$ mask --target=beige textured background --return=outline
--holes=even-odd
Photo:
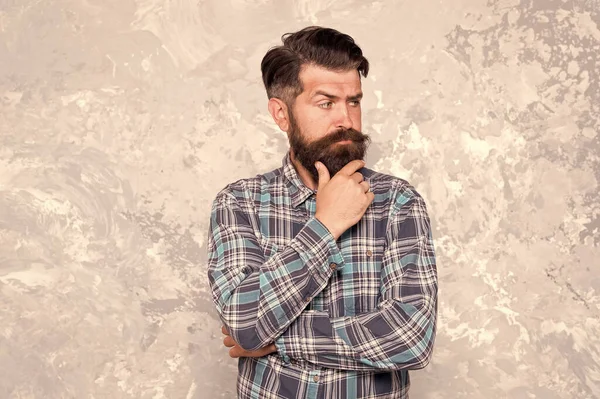
[[[0,398],[234,398],[236,363],[226,356],[205,277],[207,224],[210,204],[217,191],[229,182],[278,167],[287,148],[286,138],[268,117],[259,66],[263,54],[285,33],[312,24],[331,26],[353,35],[373,65],[365,84],[364,130],[374,138],[367,165],[410,180],[426,198],[431,212],[439,260],[440,294],[439,332],[433,362],[427,370],[413,373],[412,398],[600,398],[600,63],[600,4],[598,0],[458,0],[454,1],[269,0],[0,0]]]

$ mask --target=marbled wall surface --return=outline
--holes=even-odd
[[[428,369],[413,373],[412,398],[600,398],[600,2],[596,0],[457,0],[453,1],[265,0],[0,0],[0,398],[234,398],[236,366],[221,345],[220,325],[211,301],[205,272],[209,207],[217,191],[229,182],[279,167],[288,141],[268,116],[259,67],[262,56],[285,33],[312,24],[331,26],[353,35],[372,63],[371,75],[364,82],[364,130],[373,137],[368,166],[410,180],[429,202],[439,260],[440,294],[439,332],[434,358]]]

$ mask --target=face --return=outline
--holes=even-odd
[[[300,72],[300,77],[304,90],[296,99],[289,115],[289,124],[288,134],[291,148],[295,157],[311,174],[315,182],[318,181],[318,173],[313,164],[317,161],[321,161],[333,176],[350,161],[364,158],[370,140],[369,136],[361,133],[361,107],[360,103],[362,96],[360,77],[356,70],[337,72],[314,66],[307,66]]]

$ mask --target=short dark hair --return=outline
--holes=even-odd
[[[345,71],[356,69],[361,76],[366,77],[369,69],[369,62],[363,55],[362,51],[351,36],[342,33],[334,29],[315,26],[311,26],[294,33],[287,33],[282,36],[283,45],[272,48],[265,55],[261,63],[262,78],[269,98],[279,98],[288,104],[292,103],[298,95],[302,93],[303,89],[299,76],[301,69],[304,65],[313,65],[336,71]]]

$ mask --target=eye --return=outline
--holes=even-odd
[[[333,104],[333,102],[329,101],[327,102],[325,102],[318,105],[320,108],[327,109],[331,108]]]
[[[353,107],[358,107],[360,104],[360,100],[353,100],[355,101],[350,101],[349,104]]]

